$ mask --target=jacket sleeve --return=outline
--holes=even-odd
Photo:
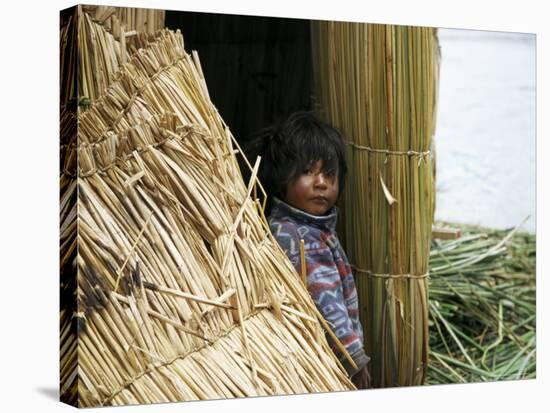
[[[342,280],[344,298],[350,318],[351,319],[353,328],[363,342],[363,330],[359,318],[359,308],[357,291],[352,271],[346,258],[345,260],[341,260],[340,265],[344,268],[343,272],[346,274]]]
[[[348,308],[349,304],[344,295],[344,288],[338,268],[329,247],[311,239],[305,239],[305,251],[308,280],[308,290],[316,306],[335,334],[342,343],[356,364],[358,369],[354,369],[346,358],[329,339],[333,350],[350,377],[356,373],[366,365],[369,359],[363,350],[362,333],[361,329],[356,330],[352,320],[354,315],[349,313]],[[290,222],[270,220],[270,228],[274,236],[299,274],[301,270],[300,249],[300,238],[296,226]],[[350,272],[349,277],[353,277]]]
[[[301,273],[300,262],[300,239],[295,225],[290,222],[271,220],[270,223],[270,228],[273,235],[299,274]]]
[[[334,351],[350,376],[352,376],[368,364],[369,359],[364,350],[363,345],[362,328],[357,329],[358,319],[355,323],[353,318],[357,318],[357,313],[350,315],[349,300],[345,295],[345,290],[350,289],[348,285],[343,285],[342,277],[329,248],[320,246],[316,249],[306,250],[306,256],[308,271],[308,289],[317,307],[357,366],[355,370],[346,358],[333,343],[331,343]],[[349,273],[344,276],[344,283],[349,284],[349,277],[354,277]]]

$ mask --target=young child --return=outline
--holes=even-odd
[[[347,168],[344,157],[344,142],[338,130],[318,120],[310,112],[295,112],[283,124],[267,128],[249,143],[245,152],[252,161],[258,155],[262,156],[259,177],[269,196],[269,225],[274,236],[285,251],[296,269],[300,274],[300,241],[304,239],[307,274],[307,287],[317,307],[356,364],[358,369],[354,368],[332,342],[333,349],[357,388],[366,388],[368,380],[367,365],[369,358],[363,349],[363,331],[359,320],[357,294],[353,276],[347,257],[341,246],[336,233],[337,208],[335,204],[343,185]]]

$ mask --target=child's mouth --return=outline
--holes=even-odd
[[[312,198],[312,201],[316,203],[320,203],[324,204],[328,203],[327,199],[323,197],[314,197],[316,198]]]

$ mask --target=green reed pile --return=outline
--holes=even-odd
[[[458,240],[434,242],[430,256],[430,360],[427,383],[431,384],[440,383],[464,383],[527,378],[535,378],[536,370],[536,235],[516,230],[497,230],[461,225],[462,235]]]

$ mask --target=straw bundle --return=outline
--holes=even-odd
[[[271,235],[256,196],[258,162],[254,165],[250,182],[245,186],[236,159],[235,141],[210,100],[198,58],[184,52],[182,34],[163,30],[143,49],[131,56],[108,87],[78,119],[78,143],[63,146],[62,185],[62,241],[76,239],[77,252],[70,254],[63,247],[62,278],[77,273],[77,297],[61,311],[66,326],[61,339],[62,397],[81,406],[113,405],[341,390],[354,388],[327,343],[318,320],[320,316],[290,262]],[[79,370],[73,369],[76,350]],[[67,299],[73,299],[67,286]]]
[[[77,19],[78,31],[78,59],[79,65],[78,76],[79,103],[84,109],[93,101],[99,97],[114,80],[122,64],[126,62],[130,54],[145,46],[148,42],[154,39],[154,35],[149,31],[128,30],[124,26],[113,34],[106,30],[104,19],[97,22],[87,13],[80,13],[81,17]],[[112,15],[112,19],[116,19],[116,15]]]
[[[348,141],[347,150],[349,174],[342,207],[344,213],[341,229],[348,254],[355,268],[360,307],[360,316],[364,327],[366,352],[371,356],[370,370],[373,385],[379,387],[423,384],[426,372],[428,348],[428,314],[427,277],[434,204],[431,145],[435,125],[436,89],[438,78],[438,50],[435,30],[428,28],[332,22],[313,22],[312,35],[316,88],[320,115],[340,129]]]
[[[108,31],[114,35],[116,39],[120,41],[122,32],[132,32],[153,34],[165,27],[165,10],[155,9],[131,8],[107,6],[86,5],[81,7],[85,13],[89,15],[91,19],[100,24]]]
[[[76,225],[77,210],[76,205],[76,180],[62,173],[60,179],[60,382],[62,386],[60,393],[63,400],[71,404],[77,404],[78,394],[76,379],[78,369],[77,356],[77,319],[72,316],[77,312],[76,297],[76,290],[77,286],[74,266],[77,248]],[[76,109],[77,95],[77,78],[76,67],[78,47],[77,40],[78,36],[75,15],[71,13],[62,13],[62,25],[60,34],[60,166],[74,175],[76,171],[76,159],[70,157],[66,150],[67,145],[75,145],[77,141]]]

